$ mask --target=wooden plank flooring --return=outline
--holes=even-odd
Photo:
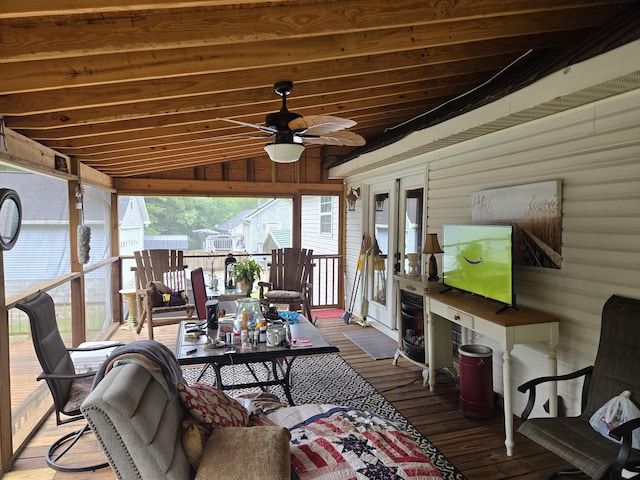
[[[469,480],[482,480],[517,479],[522,480],[545,479],[554,471],[570,467],[563,460],[539,447],[521,435],[516,434],[515,455],[507,457],[504,446],[504,430],[501,411],[489,420],[468,419],[458,412],[458,393],[456,385],[447,375],[439,374],[436,392],[432,393],[422,386],[421,369],[401,358],[395,367],[390,359],[375,361],[343,335],[344,331],[362,329],[357,325],[345,325],[341,319],[318,319],[318,327],[341,351],[340,355],[376,388],[455,465],[462,471]],[[11,471],[3,477],[8,480],[46,479],[57,480],[111,480],[115,478],[109,469],[77,474],[57,472],[46,467],[44,456],[47,446],[66,431],[71,431],[76,425],[56,427],[52,415],[15,461]],[[76,460],[98,459],[103,458],[96,441],[89,437],[82,445],[82,454],[76,454]],[[177,330],[176,325],[157,328],[156,339],[173,349]],[[128,329],[120,329],[115,337],[119,341],[130,341],[136,338],[135,333]]]

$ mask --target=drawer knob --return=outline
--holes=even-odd
[[[461,319],[460,315],[456,314],[454,316],[454,320],[459,321]]]

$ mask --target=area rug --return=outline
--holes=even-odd
[[[396,352],[398,347],[397,341],[374,328],[366,328],[366,329],[344,332],[344,336],[350,340],[361,349],[371,356],[375,360],[392,358]]]
[[[324,310],[313,310],[311,315],[315,318],[321,319],[334,318],[340,318],[343,314],[345,310],[337,309],[328,309]]]
[[[291,394],[296,405],[316,403],[327,403],[357,408],[372,411],[389,419],[400,425],[413,436],[446,480],[465,480],[464,475],[388,401],[373,386],[337,354],[298,357],[293,363]],[[223,383],[241,383],[253,380],[245,365],[232,365],[222,369]],[[195,381],[201,368],[183,368],[184,376],[189,383]],[[211,368],[199,382],[212,384],[216,381]],[[270,392],[279,396],[286,403],[284,392],[280,386],[270,388]],[[228,393],[233,395],[260,390],[256,388],[232,390]],[[259,378],[266,379],[266,369],[257,367],[255,371]]]

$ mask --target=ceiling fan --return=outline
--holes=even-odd
[[[356,121],[329,115],[315,115],[303,116],[288,110],[286,106],[286,98],[291,92],[294,84],[290,81],[281,81],[274,84],[275,93],[282,97],[282,106],[280,111],[268,114],[263,125],[256,124],[225,118],[220,119],[226,121],[261,130],[265,134],[252,136],[246,138],[268,138],[275,137],[273,142],[267,144],[264,148],[271,160],[280,163],[289,163],[297,161],[304,150],[303,142],[310,144],[340,145],[347,146],[360,146],[365,144],[365,139],[360,135],[344,130],[356,125]]]

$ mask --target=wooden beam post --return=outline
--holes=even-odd
[[[71,272],[82,274],[70,281],[71,316],[72,346],[76,346],[86,340],[85,313],[83,267],[78,258],[78,228],[80,221],[82,211],[76,208],[76,187],[82,188],[81,183],[79,179],[68,180],[68,207],[69,229],[69,245],[71,268]],[[80,171],[80,162],[73,157],[70,161],[71,173],[76,174]]]
[[[12,462],[13,452],[13,435],[11,405],[10,370],[9,335],[8,318],[8,314],[5,301],[6,296],[4,274],[0,280],[0,437],[2,440],[0,443],[0,474],[7,472]],[[0,249],[0,272],[4,272],[3,251]]]

